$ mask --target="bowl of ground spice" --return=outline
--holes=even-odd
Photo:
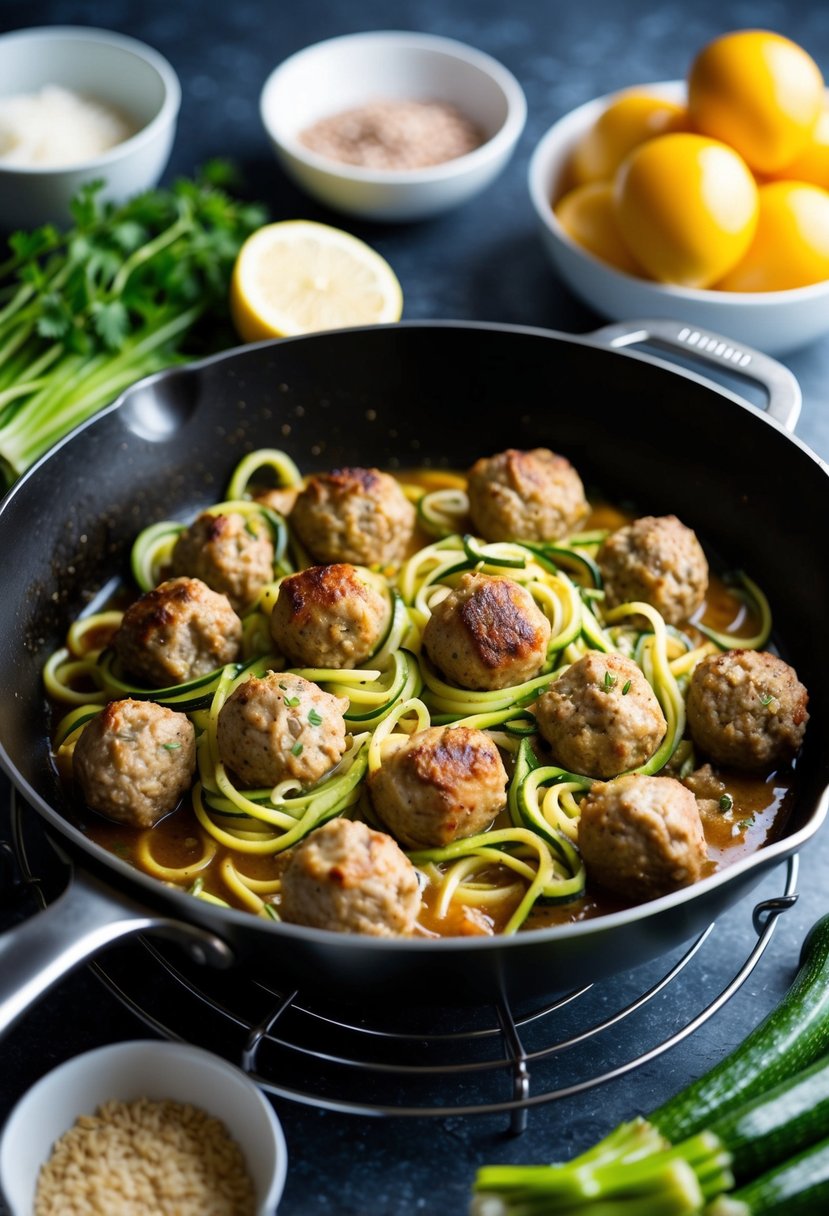
[[[507,165],[525,125],[527,108],[523,90],[513,74],[490,55],[452,39],[407,31],[373,31],[332,38],[300,50],[279,64],[265,81],[260,100],[260,114],[275,155],[288,176],[309,194],[338,212],[369,219],[396,222],[424,219],[466,202],[490,184]]]
[[[287,1154],[282,1129],[268,1100],[243,1071],[202,1048],[164,1041],[140,1040],[107,1046],[75,1057],[47,1074],[17,1103],[6,1123],[0,1145],[0,1188],[13,1216],[54,1216],[85,1212],[128,1212],[135,1216],[273,1216],[285,1185]]]

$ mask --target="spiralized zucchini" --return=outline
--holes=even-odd
[[[273,577],[243,616],[242,659],[182,684],[160,689],[140,686],[121,671],[110,643],[123,615],[117,609],[86,615],[71,623],[65,644],[49,657],[42,674],[47,695],[61,710],[53,736],[56,759],[67,762],[84,727],[108,700],[125,697],[150,700],[188,714],[197,732],[197,776],[192,792],[192,862],[167,865],[152,829],[137,833],[132,858],[144,871],[213,903],[241,907],[258,916],[279,919],[280,870],[275,860],[318,826],[336,816],[360,817],[379,828],[365,781],[406,738],[431,726],[455,724],[485,730],[499,747],[510,773],[507,808],[491,829],[440,848],[411,851],[408,856],[420,872],[433,925],[449,924],[454,916],[473,915],[509,935],[533,923],[533,912],[544,904],[576,902],[585,892],[585,874],[578,848],[579,806],[593,779],[544,762],[532,704],[573,663],[591,651],[623,654],[637,663],[655,693],[668,727],[661,744],[638,772],[689,771],[695,757],[685,731],[685,687],[698,661],[722,647],[764,647],[771,633],[771,613],[760,587],[740,571],[733,633],[698,624],[684,633],[667,624],[651,605],[636,601],[608,611],[595,554],[607,531],[595,528],[555,542],[487,542],[469,532],[469,505],[462,477],[435,474],[405,483],[425,541],[397,570],[377,569],[365,573],[389,598],[389,624],[373,655],[360,669],[291,668],[271,649],[270,618],[284,576],[311,563],[282,515],[255,497],[257,479],[287,490],[301,487],[302,473],[286,453],[266,448],[247,454],[232,472],[224,498],[203,510],[257,515],[275,544]],[[272,789],[242,789],[221,762],[217,741],[218,715],[227,698],[244,679],[290,669],[346,702],[347,749],[338,765],[310,789],[288,780]],[[469,570],[510,578],[524,587],[550,622],[550,641],[539,673],[513,687],[477,692],[452,685],[431,664],[422,649],[422,633],[435,607]],[[190,520],[163,520],[142,530],[129,553],[132,594],[146,592],[168,575],[173,545]],[[746,620],[757,622],[752,636],[745,636]]]

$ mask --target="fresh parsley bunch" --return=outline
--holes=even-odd
[[[120,392],[145,375],[238,342],[229,318],[228,293],[233,264],[243,241],[268,219],[264,207],[232,197],[236,173],[227,161],[211,161],[195,174],[117,205],[101,201],[102,181],[83,186],[72,203],[72,225],[64,232],[50,225],[14,233],[8,241],[10,257],[0,267],[0,463],[9,484],[69,430],[115,399]]]

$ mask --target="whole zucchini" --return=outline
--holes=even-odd
[[[815,923],[803,943],[798,972],[782,1000],[736,1049],[710,1070],[650,1114],[647,1119],[674,1143],[709,1125],[712,1121],[808,1065],[829,1048],[829,913]]]

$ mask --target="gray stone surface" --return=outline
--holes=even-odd
[[[167,177],[188,172],[211,156],[233,156],[245,174],[247,192],[267,203],[274,219],[306,217],[344,226],[375,245],[396,269],[403,286],[406,318],[488,320],[586,332],[601,323],[555,279],[539,246],[525,184],[529,153],[548,125],[573,106],[617,87],[684,76],[693,53],[713,35],[744,26],[775,28],[802,43],[829,73],[829,25],[823,0],[804,0],[793,6],[773,0],[699,0],[694,4],[636,0],[424,0],[393,3],[371,0],[1,0],[0,30],[44,24],[94,24],[138,36],[167,54],[181,76],[184,98],[179,132]],[[497,56],[517,75],[527,94],[530,115],[517,154],[501,178],[485,194],[454,213],[416,225],[384,226],[347,222],[306,199],[285,180],[272,158],[257,114],[258,93],[269,70],[289,53],[325,36],[372,28],[416,28],[465,40]],[[801,941],[812,922],[827,909],[825,881],[829,841],[825,830],[801,858],[798,904],[782,918],[768,950],[749,980],[715,1017],[669,1053],[592,1091],[533,1109],[523,1136],[508,1136],[503,1116],[386,1120],[339,1114],[277,1100],[289,1147],[290,1169],[280,1216],[410,1216],[421,1213],[462,1216],[476,1167],[489,1162],[541,1162],[585,1147],[622,1118],[656,1105],[734,1046],[779,998],[794,974]],[[99,1043],[151,1033],[85,970],[60,983],[0,1045],[0,1120],[24,1090],[55,1063]],[[716,990],[718,978],[754,941],[749,899],[718,923],[707,962],[652,1003],[639,1025],[656,1037]],[[829,455],[829,338],[785,359],[801,382],[805,402],[798,434],[825,457]],[[614,1066],[615,1046],[588,1048],[598,1069]],[[757,898],[781,891],[784,875],[779,869],[760,886]],[[9,924],[14,914],[0,904],[0,928]],[[640,978],[626,980],[635,993]]]

